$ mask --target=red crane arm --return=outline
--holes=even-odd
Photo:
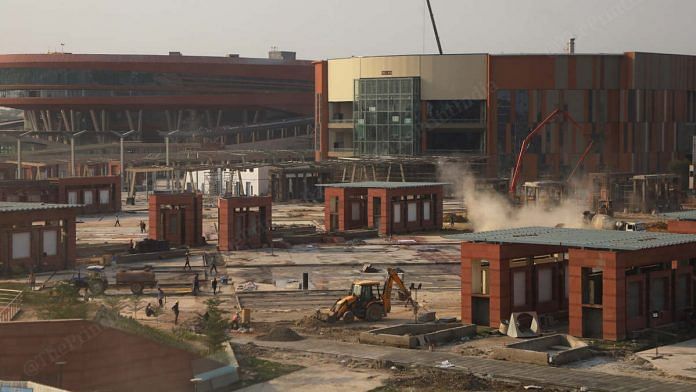
[[[590,140],[586,148],[581,156],[579,160],[569,175],[566,180],[567,183],[571,180],[575,173],[582,164],[591,150],[594,144],[594,140]]]
[[[556,109],[550,114],[526,136],[522,143],[513,171],[511,178],[509,187],[509,191],[510,195],[514,195],[518,183],[521,170],[522,162],[524,156],[531,140],[544,126],[559,114],[563,113],[560,109]]]

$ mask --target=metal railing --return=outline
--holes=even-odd
[[[12,321],[19,312],[21,308],[23,297],[23,291],[19,290],[0,289],[0,322],[7,322]]]

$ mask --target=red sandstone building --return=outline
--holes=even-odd
[[[76,218],[77,208],[69,205],[34,203],[0,202],[0,274],[23,272],[34,270],[45,271],[66,269],[73,266],[76,255]]]
[[[682,211],[662,214],[661,217],[667,220],[667,230],[671,233],[692,234],[696,234],[696,210],[686,210]]]
[[[202,194],[198,193],[155,193],[149,196],[149,206],[148,210],[149,224],[149,239],[168,241],[171,246],[199,246],[204,244],[202,233]]]
[[[89,177],[69,177],[46,180],[14,180],[0,181],[0,201],[15,202],[36,202],[78,205],[77,214],[115,213],[121,210],[120,176],[91,176]]]
[[[219,250],[226,251],[245,249],[261,248],[264,244],[269,244],[272,240],[271,230],[272,226],[272,196],[240,196],[238,197],[227,197],[218,199],[218,219],[219,235],[218,246]]]
[[[632,332],[658,325],[668,324],[683,319],[696,302],[696,268],[693,260],[696,256],[696,236],[649,232],[631,232],[534,227],[457,235],[451,237],[465,241],[461,245],[462,270],[461,275],[462,321],[498,328],[502,321],[509,319],[511,312],[532,311],[562,319],[567,315],[569,333],[575,336],[619,340],[629,337]],[[660,317],[653,320],[653,311]]]
[[[523,177],[532,180],[542,177],[557,179],[564,178],[578,161],[591,140],[595,143],[584,162],[586,173],[603,171],[641,173],[666,172],[671,161],[686,158],[691,152],[691,138],[696,129],[696,56],[649,53],[628,52],[615,54],[500,54],[399,55],[355,57],[315,62],[315,143],[317,160],[351,156],[425,156],[457,153],[464,156],[485,157],[484,174],[489,177],[508,176],[522,141],[545,117],[557,109],[566,110],[579,125],[577,129],[562,118],[556,118],[534,137],[523,163]]]
[[[214,129],[222,127],[274,122],[311,116],[313,112],[313,70],[311,62],[296,59],[294,52],[270,51],[268,58],[245,58],[235,54],[224,56],[187,56],[175,51],[167,55],[133,55],[75,54],[69,53],[0,55],[0,106],[24,110],[24,129],[40,132],[54,132],[55,137],[62,138],[67,134],[83,130],[94,131],[80,137],[79,143],[88,143],[114,137],[109,131],[137,130],[142,141],[161,141],[158,131],[197,131],[201,128]]]
[[[367,182],[324,184],[317,185],[324,188],[325,210],[325,227],[328,232],[341,232],[349,230],[370,228],[378,230],[379,234],[384,235],[440,229],[442,224],[443,183],[413,182],[375,182]]]

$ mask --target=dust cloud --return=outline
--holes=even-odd
[[[452,188],[455,193],[455,197],[463,201],[467,210],[468,218],[475,232],[482,231],[531,226],[540,226],[553,227],[559,225],[571,228],[580,228],[584,225],[582,212],[587,208],[576,200],[568,199],[563,201],[558,207],[550,209],[534,206],[525,206],[517,207],[512,205],[507,196],[493,190],[476,189],[475,178],[468,166],[440,161],[438,165],[438,176],[440,181],[452,184]]]

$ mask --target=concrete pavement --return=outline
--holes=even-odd
[[[637,377],[613,375],[582,370],[542,366],[510,362],[474,357],[467,357],[452,353],[402,349],[392,347],[357,344],[310,338],[294,342],[257,341],[250,337],[235,337],[231,342],[241,344],[252,342],[259,346],[264,347],[331,355],[352,357],[356,359],[390,361],[394,363],[406,365],[413,364],[428,367],[435,367],[444,361],[449,361],[457,369],[476,374],[490,375],[494,378],[519,380],[524,383],[549,385],[568,388],[586,387],[591,391],[618,391],[622,392],[647,391],[696,391],[696,383],[655,380]]]

